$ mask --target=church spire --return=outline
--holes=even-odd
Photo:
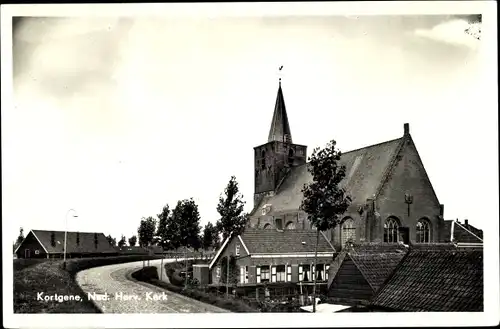
[[[277,141],[283,142],[292,143],[292,139],[291,132],[286,111],[284,99],[282,90],[281,85],[281,78],[279,78],[279,86],[275,106],[274,112],[270,129],[269,133],[268,142]],[[281,71],[283,67],[282,65],[279,69]]]

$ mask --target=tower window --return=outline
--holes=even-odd
[[[265,150],[262,150],[261,155],[261,169],[265,169],[266,167],[266,160],[265,156],[266,156]]]

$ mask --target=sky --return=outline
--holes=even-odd
[[[487,92],[482,42],[463,31],[470,25],[470,16],[424,15],[420,16],[331,16],[164,18],[160,17],[89,17],[53,18],[33,17],[16,20],[13,36],[14,107],[2,110],[2,168],[3,220],[11,223],[9,233],[13,241],[22,226],[26,233],[31,229],[64,230],[67,209],[75,209],[79,218],[69,218],[67,230],[98,231],[115,237],[136,235],[141,218],[159,214],[166,203],[174,207],[178,200],[192,197],[199,206],[202,226],[219,218],[216,209],[219,197],[232,175],[236,175],[249,212],[253,205],[253,147],[266,143],[280,76],[294,143],[308,145],[308,153],[334,139],[342,152],[401,137],[407,123],[447,219],[468,219],[471,224],[483,229],[488,229],[488,221],[497,218],[485,204],[496,205],[499,197],[483,186],[489,182],[498,183],[497,109],[494,104],[482,102]]]

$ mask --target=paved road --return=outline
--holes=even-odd
[[[127,278],[128,275],[143,266],[143,261],[97,267],[82,271],[77,274],[76,280],[81,287],[85,294],[94,294],[108,297],[95,301],[96,305],[105,313],[215,313],[225,313],[229,311],[189,298],[143,282],[134,281]],[[152,260],[149,265],[154,266],[159,265],[160,260]],[[128,296],[131,299],[125,300]]]

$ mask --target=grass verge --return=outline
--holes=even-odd
[[[238,300],[227,299],[217,296],[192,288],[184,288],[158,279],[157,267],[146,267],[133,273],[132,277],[137,280],[146,282],[178,294],[209,304],[234,312],[246,313],[253,312],[259,312],[259,310],[251,307],[242,301]]]
[[[80,286],[76,283],[75,276],[80,271],[94,267],[115,264],[159,258],[154,256],[144,256],[126,256],[72,259],[68,260],[64,270],[62,260],[49,260],[37,262],[25,262],[25,266],[14,266],[14,313],[100,313],[99,309],[90,301],[87,298]],[[54,297],[51,301],[42,299],[47,296],[57,296],[79,296],[79,300],[71,300],[59,302]]]

